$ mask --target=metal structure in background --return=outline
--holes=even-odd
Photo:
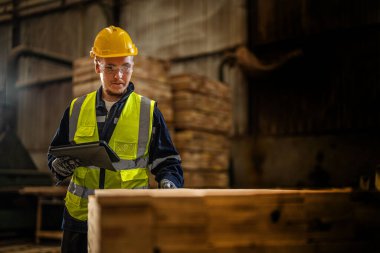
[[[69,0],[71,1],[63,0],[39,0],[35,1],[15,0],[7,0],[0,3],[0,24],[12,22],[14,31],[17,31],[20,21],[27,18],[30,18],[63,11],[74,8],[78,8],[83,7],[89,4],[98,4],[103,11],[107,19],[109,25],[113,24],[118,26],[120,22],[120,5],[122,4],[122,0]]]

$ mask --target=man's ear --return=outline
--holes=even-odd
[[[100,72],[100,67],[99,60],[96,56],[94,59],[94,63],[95,71],[98,75]]]

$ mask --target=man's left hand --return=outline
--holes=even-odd
[[[167,179],[162,179],[160,182],[160,188],[163,189],[173,189],[177,188],[175,184],[171,181]]]

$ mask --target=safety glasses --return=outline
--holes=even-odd
[[[126,74],[132,71],[133,66],[129,64],[127,65],[117,66],[109,64],[105,65],[100,63],[99,64],[101,71],[102,71],[107,74]]]

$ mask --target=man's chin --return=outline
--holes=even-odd
[[[119,97],[123,95],[126,90],[126,89],[122,90],[115,90],[117,91],[113,90],[114,91],[108,90],[106,91],[107,95],[115,97]]]

